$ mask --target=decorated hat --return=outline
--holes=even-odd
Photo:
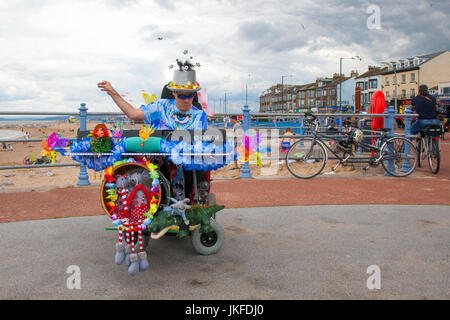
[[[196,92],[200,90],[201,88],[199,84],[196,80],[196,72],[197,71],[193,70],[194,66],[188,59],[183,62],[178,59],[176,59],[179,69],[174,70],[173,81],[168,83],[167,88],[172,91],[179,91]],[[201,65],[197,62],[196,66],[198,67]]]

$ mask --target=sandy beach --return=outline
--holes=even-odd
[[[47,189],[74,186],[78,182],[79,167],[50,167],[46,168],[24,169],[0,170],[0,192],[7,192],[23,190],[43,190]],[[44,135],[49,135],[54,132],[60,133],[62,137],[72,139],[76,138],[76,134],[79,127],[79,123],[71,123],[59,121],[37,122],[27,122],[22,123],[14,122],[4,122],[0,123],[0,136],[4,139],[23,139],[23,133],[29,132],[29,139],[43,139]],[[13,151],[0,149],[0,166],[24,165],[24,158],[34,154],[40,159],[42,148],[40,142],[12,142]],[[254,164],[250,165],[252,177],[265,176],[291,176],[285,164],[281,165],[276,164],[279,161],[263,161],[262,165],[258,167]],[[235,179],[240,177],[240,170],[233,170],[234,164],[231,164],[212,172],[212,178],[221,179]],[[361,173],[353,169],[353,167],[339,167],[335,174],[349,174],[360,175]],[[89,179],[92,184],[101,184],[99,175],[100,174],[88,169]],[[56,163],[75,163],[71,157],[58,155]],[[92,131],[97,123],[93,122],[88,122],[88,129]],[[334,162],[330,160],[325,169],[324,173],[328,172]],[[124,129],[138,129],[140,125],[131,126],[124,125]]]

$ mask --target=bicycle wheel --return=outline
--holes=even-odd
[[[385,171],[391,175],[397,177],[405,177],[409,175],[413,172],[416,167],[418,158],[417,154],[417,150],[413,143],[409,140],[405,138],[401,137],[395,137],[388,139],[382,147],[380,151],[382,158],[382,165]]]
[[[439,170],[440,166],[440,159],[439,142],[437,137],[429,137],[429,146],[428,157],[428,161],[431,171],[433,174],[437,174]]]
[[[417,142],[418,159],[417,167],[418,165],[419,169],[422,165],[422,159],[423,149],[423,145],[422,138],[419,138]]]
[[[290,147],[286,156],[286,165],[291,174],[298,178],[305,179],[311,178],[319,174],[323,169],[327,160],[327,153],[323,146],[317,141],[313,142],[313,139],[307,137],[299,140]]]

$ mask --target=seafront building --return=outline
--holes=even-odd
[[[450,84],[450,51],[442,51],[425,55],[385,62],[381,62],[379,66],[368,66],[368,70],[359,76],[355,70],[348,76],[336,74],[331,77],[317,78],[314,82],[298,85],[277,84],[264,91],[260,96],[260,112],[297,112],[309,110],[323,112],[337,112],[341,101],[342,111],[355,109],[355,101],[359,99],[363,110],[369,107],[373,92],[382,91],[388,104],[393,105],[397,99],[398,110],[411,103],[411,97],[418,95],[418,86],[423,83],[428,86],[431,94],[440,95],[445,99],[449,96]],[[343,97],[340,98],[340,91]]]

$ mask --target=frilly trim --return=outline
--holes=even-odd
[[[223,145],[217,146],[213,143],[197,141],[192,145],[184,141],[168,141],[162,138],[161,143],[161,152],[169,154],[169,159],[175,164],[184,166],[183,168],[190,171],[195,170],[207,171],[216,170],[232,162],[234,158],[234,143],[228,142]],[[72,159],[89,168],[96,171],[104,170],[112,165],[116,162],[122,160],[122,153],[126,153],[125,142],[126,138],[123,138],[118,141],[113,140],[113,146],[111,151],[114,155],[90,156],[72,156]],[[70,153],[91,153],[90,138],[85,138],[80,141],[73,140],[70,149]],[[221,154],[217,156],[201,155],[203,154]],[[191,154],[194,153],[199,155],[182,155],[184,154]]]
[[[115,140],[113,139],[112,147],[111,151],[114,155],[90,156],[72,156],[73,160],[78,162],[83,165],[87,166],[90,169],[97,171],[101,171],[111,166],[116,162],[122,160],[122,155],[125,151],[125,139]],[[90,144],[91,138],[85,138],[80,141],[72,140],[72,144],[70,147],[70,153],[91,153],[92,151]]]
[[[183,168],[190,171],[195,170],[207,171],[216,170],[230,163],[234,158],[234,144],[230,142],[223,144],[225,145],[217,146],[213,143],[197,141],[192,145],[187,143],[186,141],[169,141],[163,140],[161,143],[161,151],[165,153],[169,153],[169,159],[175,164],[184,166]],[[221,155],[215,156],[203,155],[201,154],[229,154],[225,156]],[[197,154],[195,156],[189,154]],[[188,154],[190,155],[182,155],[184,154]]]

